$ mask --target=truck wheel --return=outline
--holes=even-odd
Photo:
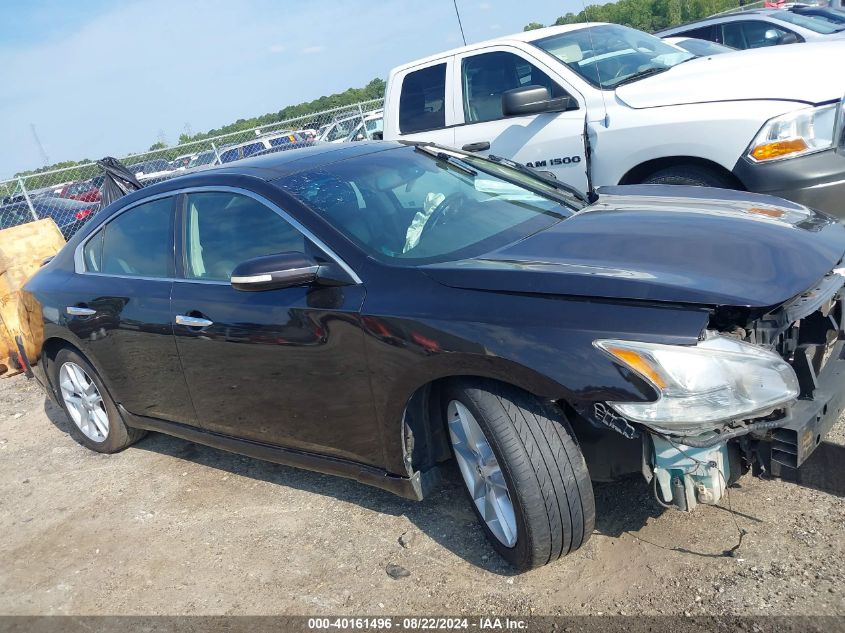
[[[479,379],[455,382],[445,390],[443,404],[453,451],[475,511],[487,537],[499,554],[520,571],[544,565],[578,549],[587,541],[594,527],[595,509],[591,483],[584,459],[568,423],[559,410],[523,391],[494,381]]]
[[[96,371],[86,359],[72,349],[64,348],[59,351],[51,365],[51,378],[58,392],[60,402],[72,424],[69,425],[69,433],[77,442],[94,451],[104,453],[114,453],[123,450],[143,437],[147,432],[126,426],[114,402]]]
[[[736,184],[727,177],[713,170],[697,165],[681,165],[662,169],[650,175],[642,181],[642,184],[657,184],[714,187],[732,189],[736,189]]]

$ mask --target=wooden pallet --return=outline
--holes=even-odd
[[[37,358],[43,342],[43,325],[40,306],[31,294],[23,290],[24,283],[38,270],[45,259],[58,253],[65,243],[60,231],[52,219],[46,219],[0,230],[0,375],[9,376],[22,372],[15,336],[21,337],[26,355],[31,359]]]

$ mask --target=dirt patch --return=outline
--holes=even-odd
[[[18,376],[0,382],[0,614],[613,614],[845,614],[845,497],[785,482],[743,477],[723,507],[702,507],[692,514],[664,510],[653,501],[649,488],[640,479],[596,487],[598,528],[584,549],[557,563],[523,575],[513,575],[488,546],[466,500],[456,471],[449,471],[439,491],[422,503],[407,501],[357,483],[258,461],[153,433],[121,454],[106,456],[90,452],[67,437],[64,413],[49,403],[35,383]],[[845,474],[845,424],[841,419],[823,450],[830,464],[839,464],[834,483],[841,486]],[[723,554],[738,542],[738,528],[748,531],[734,557]]]

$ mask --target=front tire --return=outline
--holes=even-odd
[[[593,492],[585,461],[567,421],[558,409],[521,390],[489,380],[467,380],[451,384],[445,391],[443,404],[453,450],[475,512],[488,539],[499,554],[517,569],[522,571],[545,565],[581,547],[588,539],[594,527],[595,511]]]
[[[59,401],[70,421],[69,433],[77,442],[94,451],[104,453],[114,453],[123,450],[143,437],[147,432],[126,426],[114,402],[104,384],[94,368],[87,360],[73,349],[65,348],[58,352],[51,365],[51,377],[59,396]]]
[[[680,165],[659,170],[650,175],[643,180],[641,184],[656,184],[713,187],[731,189],[736,189],[736,184],[729,178],[709,168],[697,165]]]

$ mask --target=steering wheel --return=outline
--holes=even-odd
[[[455,211],[461,207],[466,199],[466,195],[461,192],[455,192],[445,197],[442,202],[435,207],[425,224],[420,234],[420,242],[425,234],[433,227],[445,223],[450,213]]]

